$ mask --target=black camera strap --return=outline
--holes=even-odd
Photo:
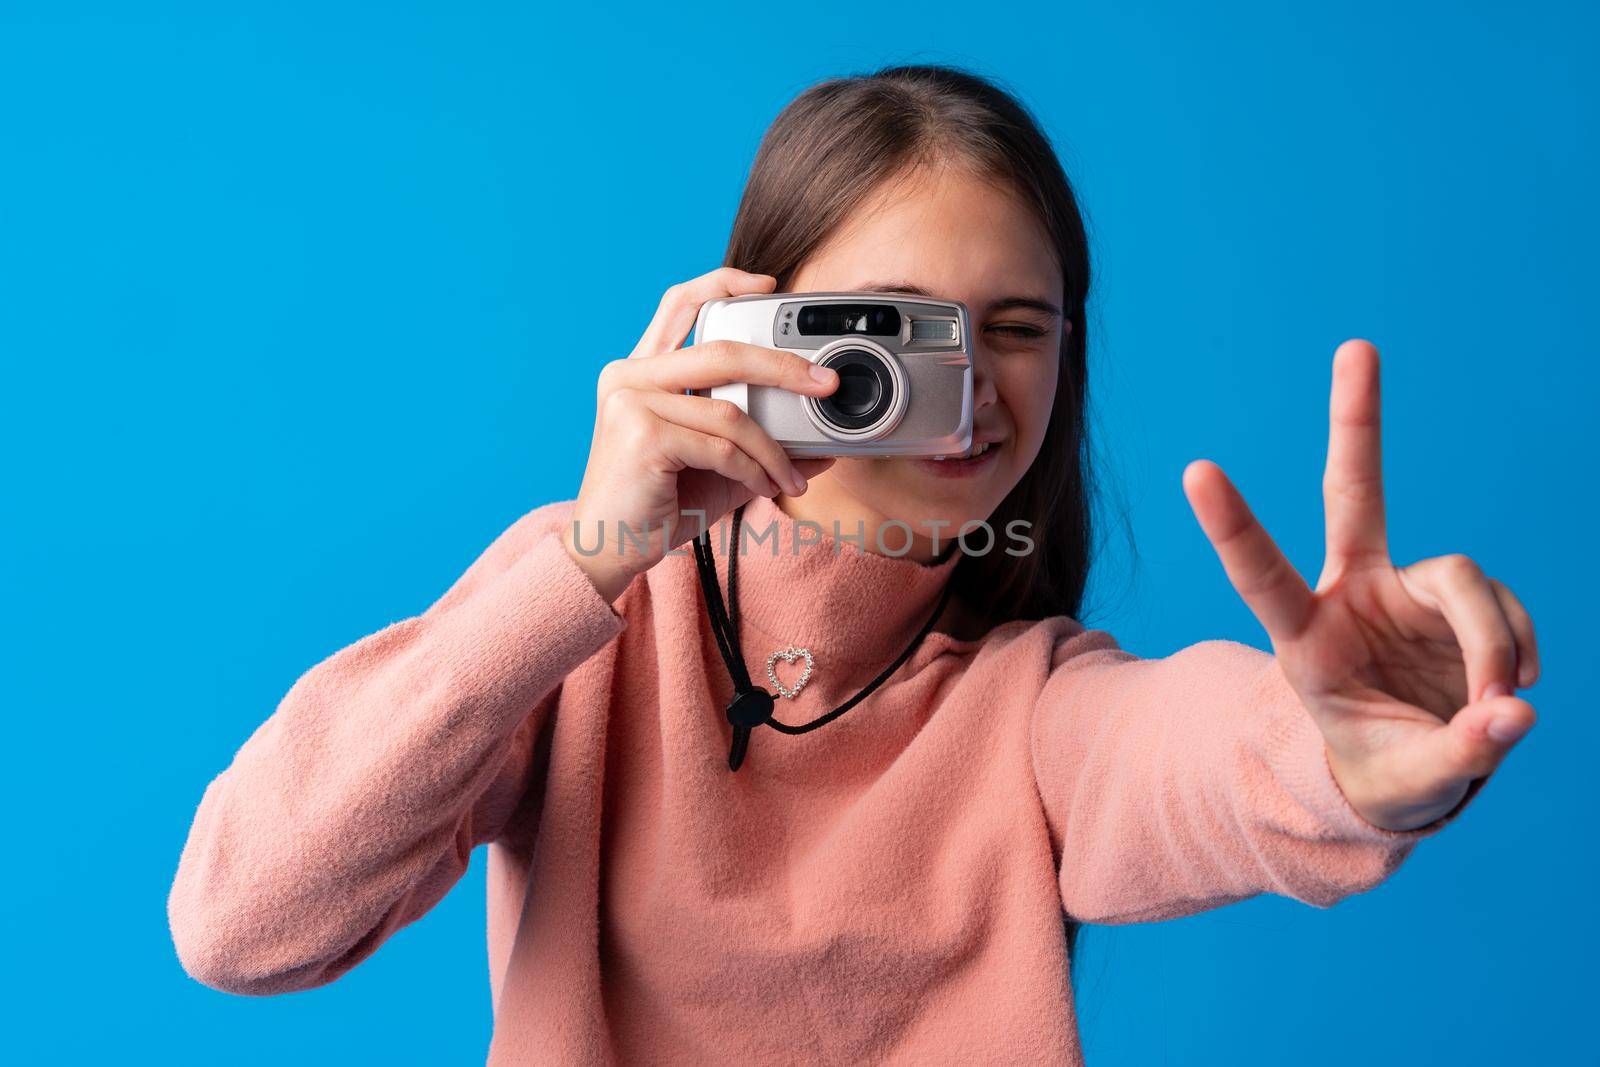
[[[739,641],[737,583],[740,533],[744,504],[733,511],[730,533],[728,598],[732,613],[730,618],[719,589],[709,527],[693,540],[696,563],[705,598],[708,617],[722,657],[735,689],[725,713],[733,729],[729,760],[730,771],[738,771],[746,755],[751,731],[763,723],[784,734],[801,735],[833,721],[864,700],[908,660],[941,616],[954,586],[947,580],[933,612],[912,641],[893,662],[858,693],[834,709],[806,723],[792,726],[773,718],[774,698],[763,687],[754,686],[746,669]]]

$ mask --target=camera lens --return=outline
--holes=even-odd
[[[894,404],[895,388],[892,372],[879,355],[860,349],[844,349],[822,361],[839,374],[840,382],[834,393],[817,399],[816,404],[825,420],[843,430],[854,431],[869,427],[884,417]]]
[[[858,417],[868,414],[881,398],[881,390],[877,377],[867,368],[858,364],[850,364],[840,371],[840,385],[830,399],[835,409],[848,416]]]

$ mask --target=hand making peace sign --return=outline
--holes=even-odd
[[[1454,810],[1474,780],[1488,775],[1535,722],[1534,709],[1511,692],[1532,685],[1540,672],[1532,620],[1516,596],[1463,555],[1442,556],[1398,568],[1388,555],[1381,473],[1378,353],[1367,341],[1349,340],[1335,352],[1325,486],[1326,560],[1315,590],[1294,570],[1218,466],[1205,460],[1192,463],[1184,473],[1184,488],[1194,511],[1234,587],[1270,635],[1278,664],[1322,731],[1333,773],[1350,804],[1370,823],[1397,831],[1422,826]]]

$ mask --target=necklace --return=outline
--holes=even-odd
[[[887,668],[847,701],[815,719],[795,726],[773,718],[774,698],[766,689],[753,685],[745,667],[738,629],[737,566],[739,555],[739,534],[745,505],[740,505],[732,514],[727,601],[732,613],[731,619],[718,587],[714,558],[710,546],[709,527],[694,539],[693,545],[710,623],[735,693],[724,711],[733,729],[728,763],[731,771],[737,771],[744,760],[752,729],[765,724],[786,735],[805,734],[839,718],[877,689],[914,653],[941,615],[950,596],[953,584],[947,580],[934,610],[912,641]],[[791,646],[770,656],[766,664],[769,678],[782,695],[794,698],[810,676],[814,658],[808,650]],[[779,657],[791,663],[803,657],[807,664],[795,685],[787,688],[778,682],[774,668]]]

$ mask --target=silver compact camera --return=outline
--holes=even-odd
[[[891,294],[847,292],[761,294],[710,300],[699,309],[691,344],[724,339],[792,352],[836,371],[841,382],[833,395],[810,397],[777,387],[738,383],[695,391],[697,395],[728,399],[745,411],[792,456],[935,456],[959,454],[971,447],[973,388],[968,309],[960,302]]]

